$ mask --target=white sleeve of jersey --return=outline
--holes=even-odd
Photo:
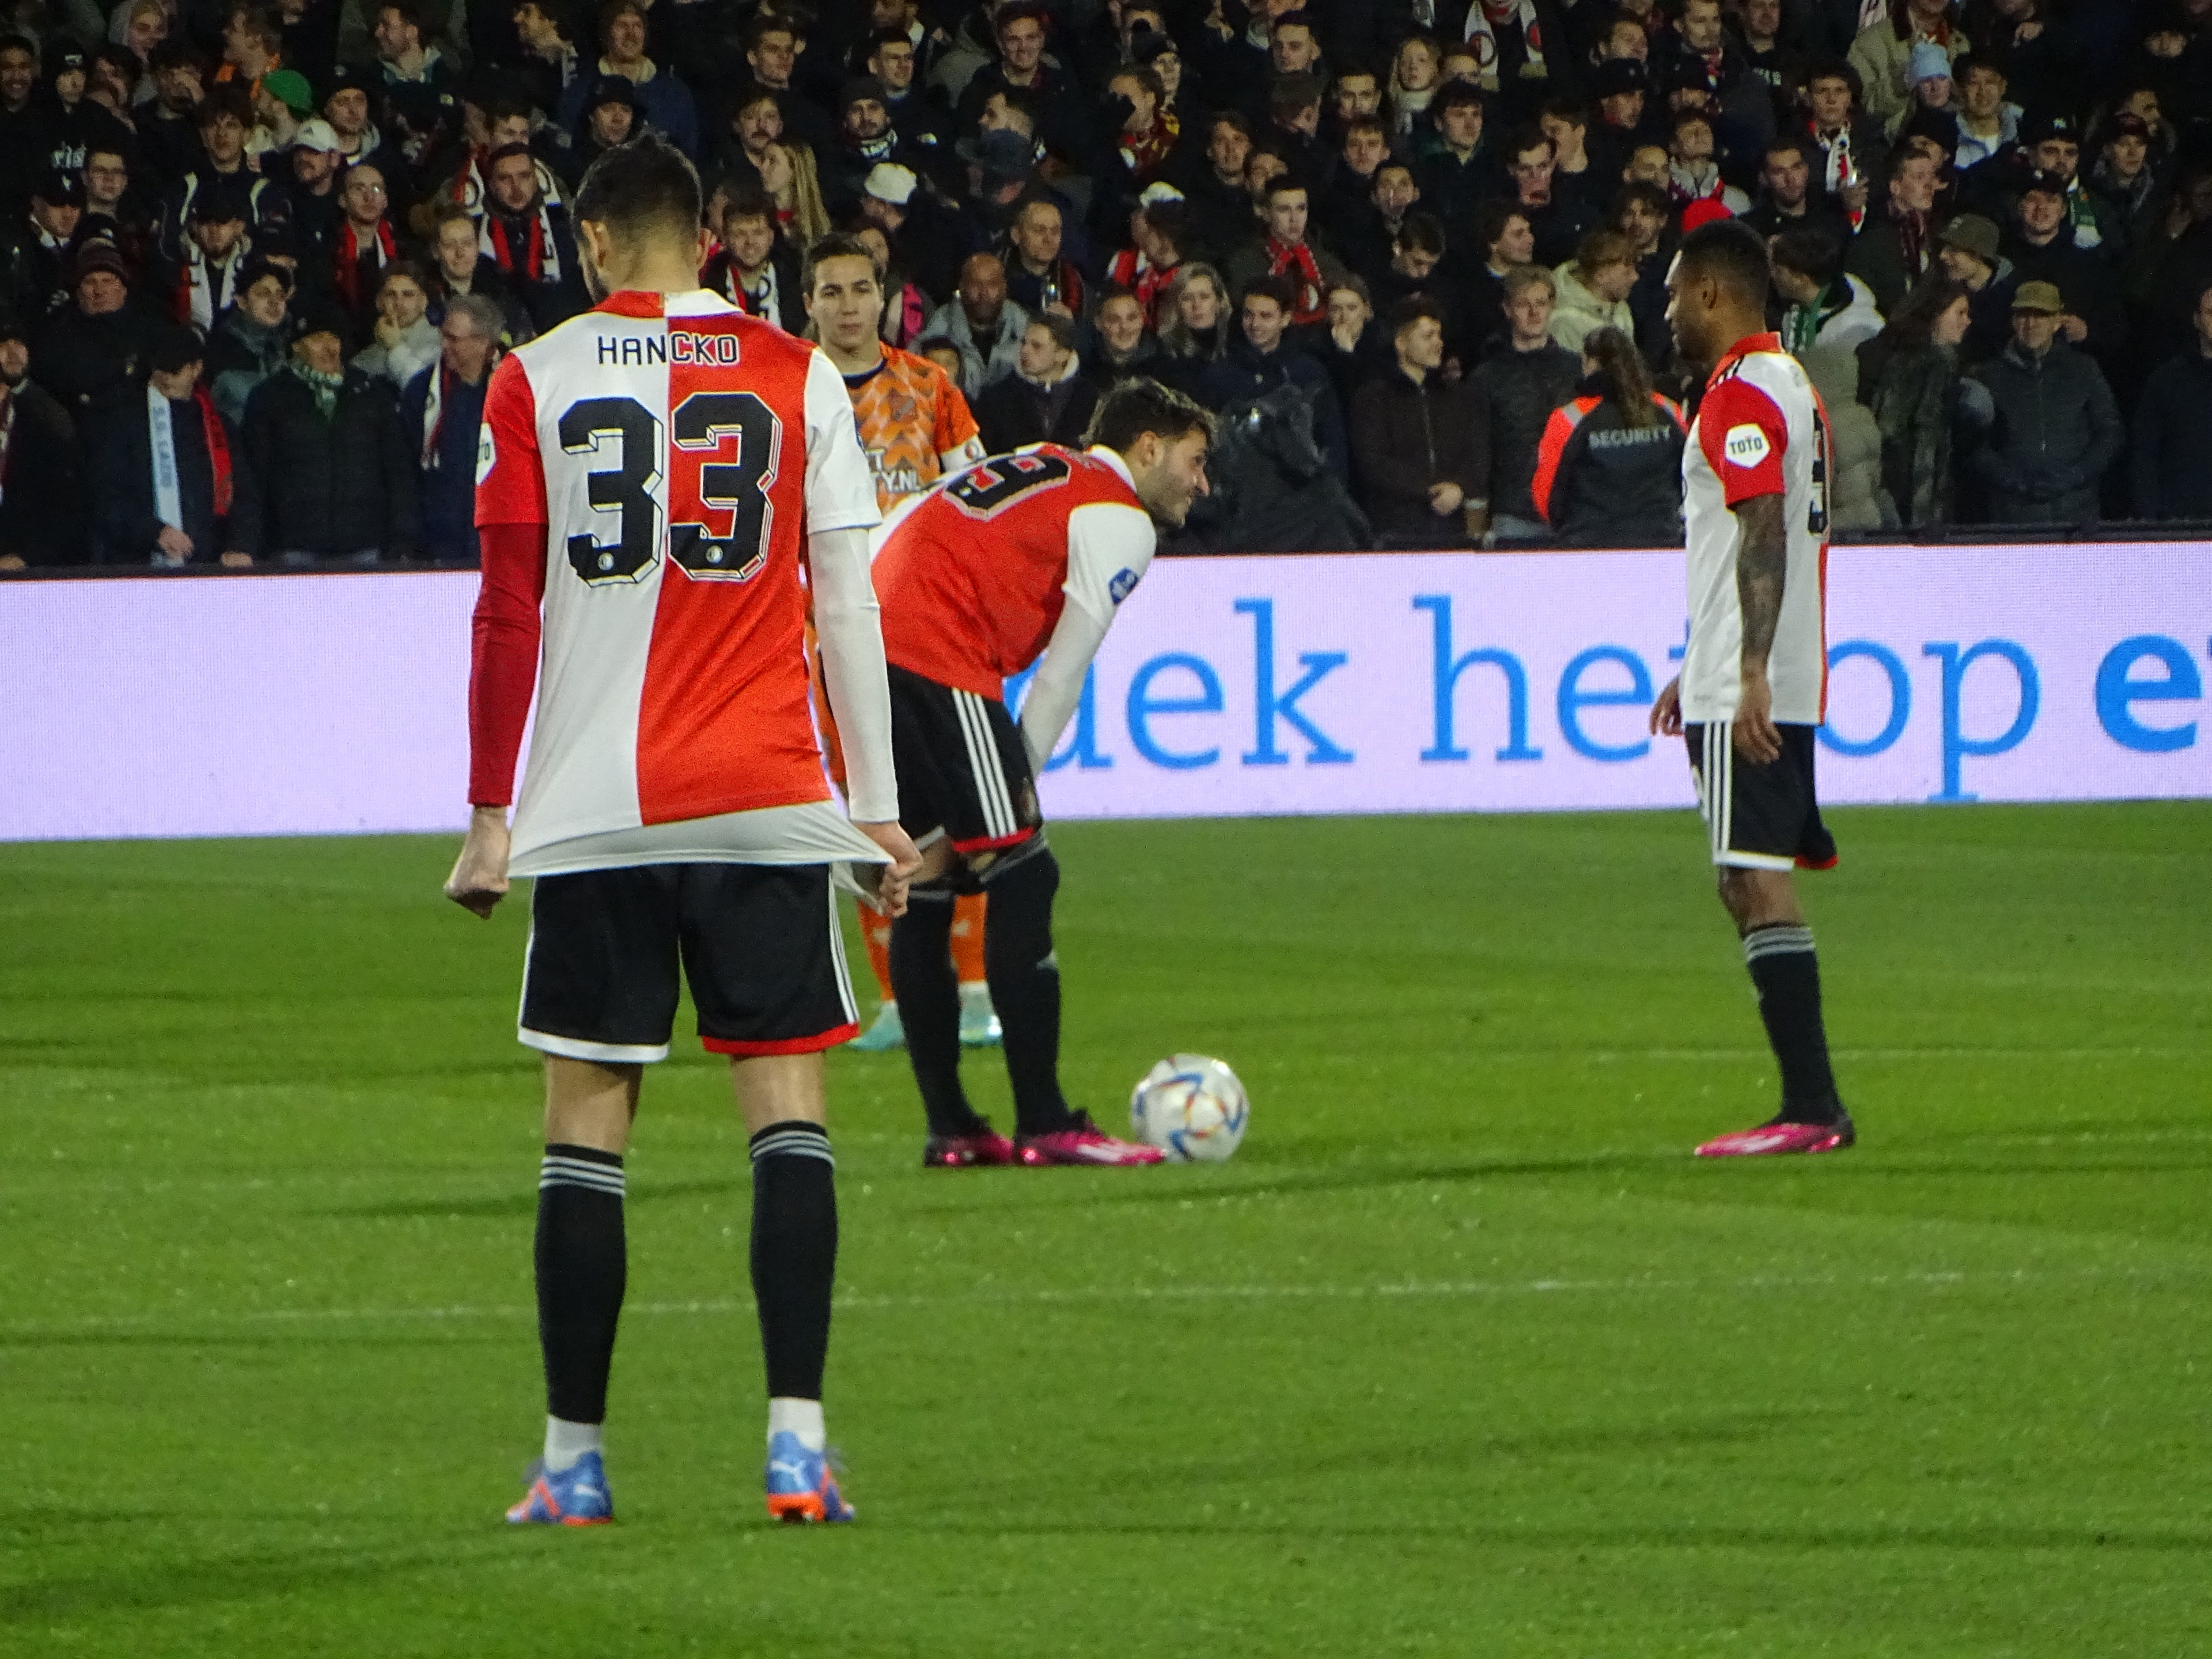
[[[815,614],[825,684],[845,756],[849,816],[858,823],[886,822],[898,817],[898,796],[892,757],[890,714],[878,602],[872,585],[866,537],[860,526],[811,532],[808,542]]]
[[[873,478],[858,439],[850,399],[841,376],[824,354],[817,349],[810,352],[805,398],[807,528],[811,535],[836,530],[869,528],[879,522]]]
[[[1117,503],[1095,503],[1076,508],[1069,516],[1066,603],[1036,672],[1023,706],[1021,726],[1033,767],[1040,775],[1080,701],[1083,681],[1120,604],[1135,588],[1152,558],[1157,536],[1148,514]]]

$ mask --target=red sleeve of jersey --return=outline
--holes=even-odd
[[[481,527],[482,582],[472,623],[472,658],[469,694],[471,759],[469,800],[473,806],[511,805],[517,759],[532,698],[539,653],[541,607],[546,568],[546,532],[544,526],[494,522]]]
[[[477,453],[476,517],[478,526],[504,524],[545,524],[549,519],[544,471],[538,444],[534,392],[521,362],[511,355],[496,366],[487,394]]]
[[[1713,387],[1703,400],[1698,415],[1698,438],[1706,460],[1723,483],[1727,506],[1732,509],[1749,499],[1786,492],[1783,462],[1788,442],[1787,420],[1771,396],[1735,374]]]

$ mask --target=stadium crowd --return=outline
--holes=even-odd
[[[884,269],[883,341],[939,362],[970,405],[987,449],[1079,438],[1102,389],[1151,374],[1224,413],[1209,496],[1171,551],[1672,542],[1689,381],[1671,346],[1664,276],[1685,228],[1736,214],[1771,240],[1777,330],[1823,392],[1836,448],[1832,522],[1843,533],[2212,516],[2212,0],[607,0],[588,15],[560,0],[120,0],[0,1],[0,568],[468,562],[483,390],[501,353],[587,307],[566,202],[593,156],[651,129],[693,157],[711,194],[702,283],[785,330],[809,329],[809,248],[839,231],[863,238]]]

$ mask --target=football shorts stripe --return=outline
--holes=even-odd
[[[587,1060],[605,1064],[648,1064],[665,1060],[669,1051],[667,1044],[636,1045],[596,1042],[532,1030],[526,1027],[518,1027],[518,1041],[523,1044],[556,1057]]]
[[[842,1005],[848,1022],[857,1024],[859,1012],[852,988],[836,886],[833,883],[827,885],[828,927],[837,986]]]
[[[993,838],[1018,836],[1020,831],[1005,775],[1004,767],[983,699],[979,695],[955,688],[951,695],[962,723],[987,829]]]

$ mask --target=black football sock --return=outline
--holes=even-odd
[[[603,1423],[609,1375],[626,1278],[623,1164],[619,1155],[573,1145],[548,1144],[542,1164],[534,1255],[541,1342],[546,1377],[549,1416],[575,1424]]]
[[[1835,1121],[1844,1115],[1830,1064],[1822,1014],[1819,969],[1812,931],[1802,924],[1771,924],[1752,928],[1743,938],[1747,964],[1758,994],[1761,1014],[1781,1073],[1784,1120],[1819,1124]]]
[[[985,1126],[966,1097],[960,1081],[960,1002],[956,970],[949,957],[955,896],[948,887],[935,886],[910,891],[908,910],[892,923],[889,958],[892,985],[899,1006],[908,1055],[933,1137],[951,1138],[977,1133]]]
[[[990,993],[1002,1024],[1004,1054],[1014,1097],[1018,1135],[1033,1136],[1065,1130],[1076,1122],[1056,1079],[1060,1024],[1060,983],[1051,932],[1052,905],[1060,878],[1051,849],[1040,843],[993,874],[985,928],[985,968]]]
[[[769,1125],[750,1139],[755,1183],[750,1261],[771,1399],[821,1400],[826,1358],[838,1237],[833,1158],[825,1127],[801,1120]]]

